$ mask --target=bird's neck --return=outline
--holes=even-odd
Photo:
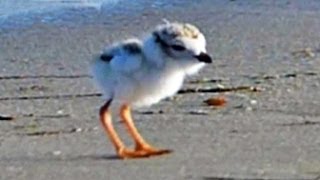
[[[152,67],[156,68],[162,72],[169,73],[174,72],[176,73],[189,74],[185,72],[188,69],[189,65],[185,63],[180,63],[184,61],[176,61],[172,60],[157,41],[153,35],[152,35],[143,41],[143,52],[145,57],[145,61],[153,65]]]
[[[155,67],[161,68],[165,66],[165,59],[168,58],[166,54],[163,51],[159,44],[160,43],[157,43],[154,36],[152,34],[149,38],[148,36],[144,41],[143,46],[143,52],[148,63],[152,63],[153,64],[157,66]]]

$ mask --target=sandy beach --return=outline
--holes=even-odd
[[[183,3],[179,1],[155,1],[139,0],[125,5],[121,1],[112,7],[75,9],[43,13],[22,17],[17,16],[5,20],[0,28],[0,180],[89,180],[148,180],[294,180],[316,180],[320,175],[320,25],[320,2],[313,0],[268,0],[203,0],[196,2],[189,0]],[[146,138],[157,146],[174,150],[171,154],[154,158],[131,160],[123,160],[117,159],[113,148],[100,126],[98,111],[103,102],[89,75],[89,67],[93,56],[101,51],[105,45],[116,41],[135,36],[141,37],[163,20],[190,22],[198,26],[207,37],[208,50],[215,61],[206,67],[197,75],[187,79],[181,91],[175,96],[149,108],[138,109],[134,111],[136,124]],[[216,96],[224,96],[228,102],[225,106],[217,108],[206,105],[203,101]],[[123,135],[126,131],[115,118],[117,128]],[[129,138],[124,135],[124,140],[130,145]]]

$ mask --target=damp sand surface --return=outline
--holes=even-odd
[[[310,0],[307,5],[304,0],[272,0],[268,1],[232,0],[202,0],[197,3],[182,3],[178,1],[156,1],[152,2],[140,0],[125,7],[122,1],[112,6],[64,9],[59,11],[37,13],[20,17],[14,16],[1,21],[0,30],[0,179],[7,180],[55,179],[68,180],[106,179],[119,180],[166,179],[243,180],[266,179],[271,180],[294,179],[316,179],[320,174],[320,58],[319,32],[320,26],[320,3],[314,0]],[[160,22],[162,18],[193,23],[199,27],[207,37],[208,50],[215,60],[196,76],[187,79],[181,91],[175,96],[149,108],[134,110],[134,116],[138,127],[143,135],[156,146],[172,149],[172,154],[153,158],[129,160],[121,160],[115,157],[115,152],[100,126],[98,115],[99,107],[103,102],[98,91],[93,87],[88,68],[93,56],[101,51],[106,44],[134,36],[142,36]],[[223,96],[227,102],[221,107],[210,106],[203,102],[209,99]],[[122,124],[115,118],[115,125],[127,144],[132,144]]]

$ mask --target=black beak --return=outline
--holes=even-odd
[[[211,58],[208,54],[201,52],[199,55],[195,56],[194,57],[198,59],[200,62],[208,63],[212,63],[212,59]]]

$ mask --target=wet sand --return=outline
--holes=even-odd
[[[146,3],[145,8],[135,7],[125,13],[117,12],[111,14],[90,9],[82,16],[76,12],[52,23],[40,20],[19,28],[5,26],[0,29],[0,117],[0,179],[28,180],[33,179],[75,179],[79,180],[96,179],[128,180],[141,179],[233,179],[237,180],[252,179],[314,179],[320,175],[320,76],[319,15],[320,3],[311,0],[307,5],[304,0],[286,1],[260,1],[240,0],[232,1],[210,0],[193,5],[173,5],[161,7]],[[101,128],[98,119],[98,109],[103,102],[97,90],[93,87],[88,69],[92,56],[97,53],[107,44],[129,37],[142,35],[160,22],[162,18],[194,23],[205,33],[208,43],[208,50],[214,58],[214,63],[208,66],[196,76],[189,78],[178,95],[149,108],[136,110],[134,114],[137,125],[145,137],[156,146],[173,149],[173,153],[167,156],[138,160],[120,160],[115,157],[114,150]],[[227,100],[226,106],[219,108],[209,107],[202,101],[222,94]],[[120,123],[115,123],[121,134],[125,134],[125,130]],[[240,87],[253,87],[259,91],[248,88],[236,90]],[[124,135],[124,140],[130,145],[130,139]],[[14,117],[14,121],[5,117]]]

